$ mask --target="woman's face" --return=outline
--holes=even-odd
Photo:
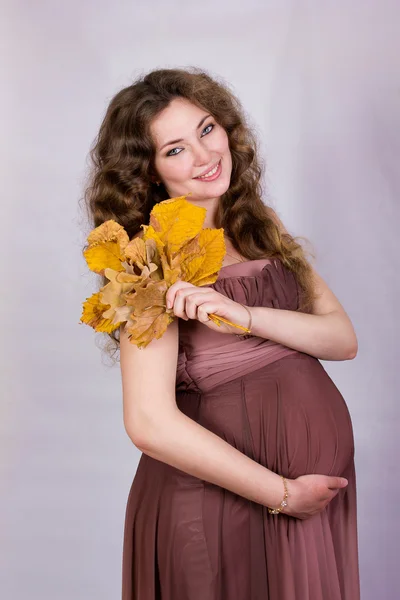
[[[232,165],[227,133],[207,111],[197,107],[187,100],[182,98],[175,98],[170,103],[153,121],[151,125],[151,134],[156,145],[155,166],[158,176],[158,180],[162,181],[170,197],[174,197],[186,195],[191,192],[190,200],[203,200],[216,199],[226,192],[230,184]]]

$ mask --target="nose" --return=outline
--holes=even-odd
[[[192,148],[193,152],[195,165],[198,166],[208,165],[211,157],[211,153],[207,146],[200,141]]]

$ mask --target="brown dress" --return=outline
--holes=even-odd
[[[179,320],[180,347],[176,383],[176,400],[181,411],[268,469],[290,478],[312,473],[347,477],[349,482],[322,512],[304,521],[285,515],[270,515],[266,507],[142,454],[127,502],[122,563],[122,600],[359,600],[359,585],[353,431],[349,411],[341,394],[319,361],[309,355],[256,336],[239,337],[214,331],[195,320]],[[243,304],[293,310],[298,307],[299,289],[294,276],[278,259],[261,259],[226,266],[220,270],[218,280],[210,287]]]

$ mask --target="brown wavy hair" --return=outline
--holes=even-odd
[[[315,297],[312,271],[302,246],[289,233],[282,230],[276,213],[262,201],[262,164],[259,156],[257,139],[246,119],[240,103],[227,84],[210,76],[206,71],[193,67],[182,69],[158,69],[138,78],[130,85],[119,91],[110,102],[90,152],[92,166],[84,196],[91,229],[112,218],[124,227],[130,238],[141,232],[140,225],[148,222],[153,205],[168,198],[165,186],[156,184],[157,175],[154,164],[156,148],[150,133],[150,122],[176,98],[184,98],[210,113],[227,134],[232,158],[232,170],[230,188],[221,196],[215,219],[216,228],[221,226],[237,251],[248,260],[270,257],[279,257],[285,266],[295,274],[301,291],[299,311],[309,312]],[[119,345],[119,329],[110,335],[115,351]]]

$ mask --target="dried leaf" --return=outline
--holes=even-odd
[[[140,237],[136,237],[128,243],[128,244],[125,248],[124,254],[126,259],[132,263],[135,263],[143,269],[144,264],[146,264],[147,260],[146,244],[144,240]]]
[[[147,264],[155,264],[158,268],[160,265],[160,253],[157,248],[157,246],[155,240],[151,239],[146,239],[148,240],[145,240],[147,260]]]
[[[119,327],[120,323],[114,324],[109,319],[104,317],[104,312],[108,309],[108,305],[104,305],[100,300],[100,292],[94,294],[83,303],[83,310],[81,318],[81,322],[86,323],[98,332],[103,332],[110,333]]]
[[[163,254],[161,256],[161,262],[163,274],[163,279],[167,283],[169,287],[179,279],[182,279],[182,272],[179,258],[173,258],[169,260],[168,257]]]
[[[96,273],[103,274],[106,268],[110,268],[119,271],[123,270],[121,263],[124,259],[124,250],[130,240],[124,228],[113,220],[108,220],[92,231],[89,235],[87,239],[89,246],[83,253],[90,269]]]
[[[132,311],[132,307],[125,305],[123,305],[116,308],[111,308],[107,310],[103,313],[103,317],[111,320],[111,323],[118,325],[128,320],[130,317]]]
[[[198,286],[208,285],[216,281],[226,251],[223,229],[202,229],[207,210],[188,202],[184,196],[166,200],[155,205],[151,212],[149,225],[142,225],[143,235],[130,241],[124,229],[111,219],[90,233],[88,240],[90,245],[85,254],[89,267],[94,271],[102,273],[109,279],[109,283],[84,304],[83,320],[98,331],[112,332],[124,321],[130,341],[141,348],[146,347],[152,339],[160,338],[174,318],[173,312],[166,308],[166,292],[179,278]],[[235,326],[218,315],[210,314],[210,319],[218,325],[222,322]]]
[[[160,255],[164,253],[165,245],[164,243],[158,234],[153,227],[153,226],[142,225],[142,227],[144,231],[143,237],[142,239],[146,241],[151,240],[152,240],[155,245],[157,250]]]
[[[91,231],[87,239],[90,246],[93,246],[108,241],[116,241],[119,245],[122,253],[129,242],[129,238],[124,228],[112,219],[106,221]]]
[[[222,264],[226,249],[223,234],[223,229],[204,229],[192,240],[182,248],[182,279],[191,283],[197,286],[209,285],[215,282]]]
[[[160,259],[155,240],[152,239],[144,240],[138,237],[132,240],[125,248],[125,255],[127,263],[131,266],[130,273],[138,273],[143,277],[148,277],[150,274],[155,273],[155,279],[161,279],[161,275],[156,273],[160,266]]]
[[[133,315],[137,316],[152,307],[159,307],[165,310],[166,306],[166,293],[169,286],[164,280],[154,282],[150,280],[147,284],[137,289],[136,293],[131,295],[127,295],[126,302],[128,305],[133,307]]]
[[[189,202],[183,196],[177,198],[166,200],[155,205],[151,212],[150,220],[150,224],[161,241],[167,246],[169,255],[171,255],[179,251],[181,247],[200,232],[206,215],[206,209],[195,205]]]
[[[112,269],[105,269],[105,276],[111,281],[100,289],[99,295],[100,301],[107,306],[107,310],[104,312],[103,316],[111,321],[112,325],[120,323],[121,317],[126,314],[126,311],[120,311],[126,304],[126,300],[125,295],[134,290],[141,285],[142,281],[141,277],[136,275],[132,275],[125,272],[119,272]],[[129,309],[128,314],[129,316],[131,308]]]
[[[140,348],[144,348],[154,339],[159,339],[165,332],[168,326],[174,319],[173,314],[165,312],[165,309],[159,306],[155,306],[143,311],[140,316],[136,316],[127,323],[126,328],[127,333],[130,335],[130,341],[135,344]]]

